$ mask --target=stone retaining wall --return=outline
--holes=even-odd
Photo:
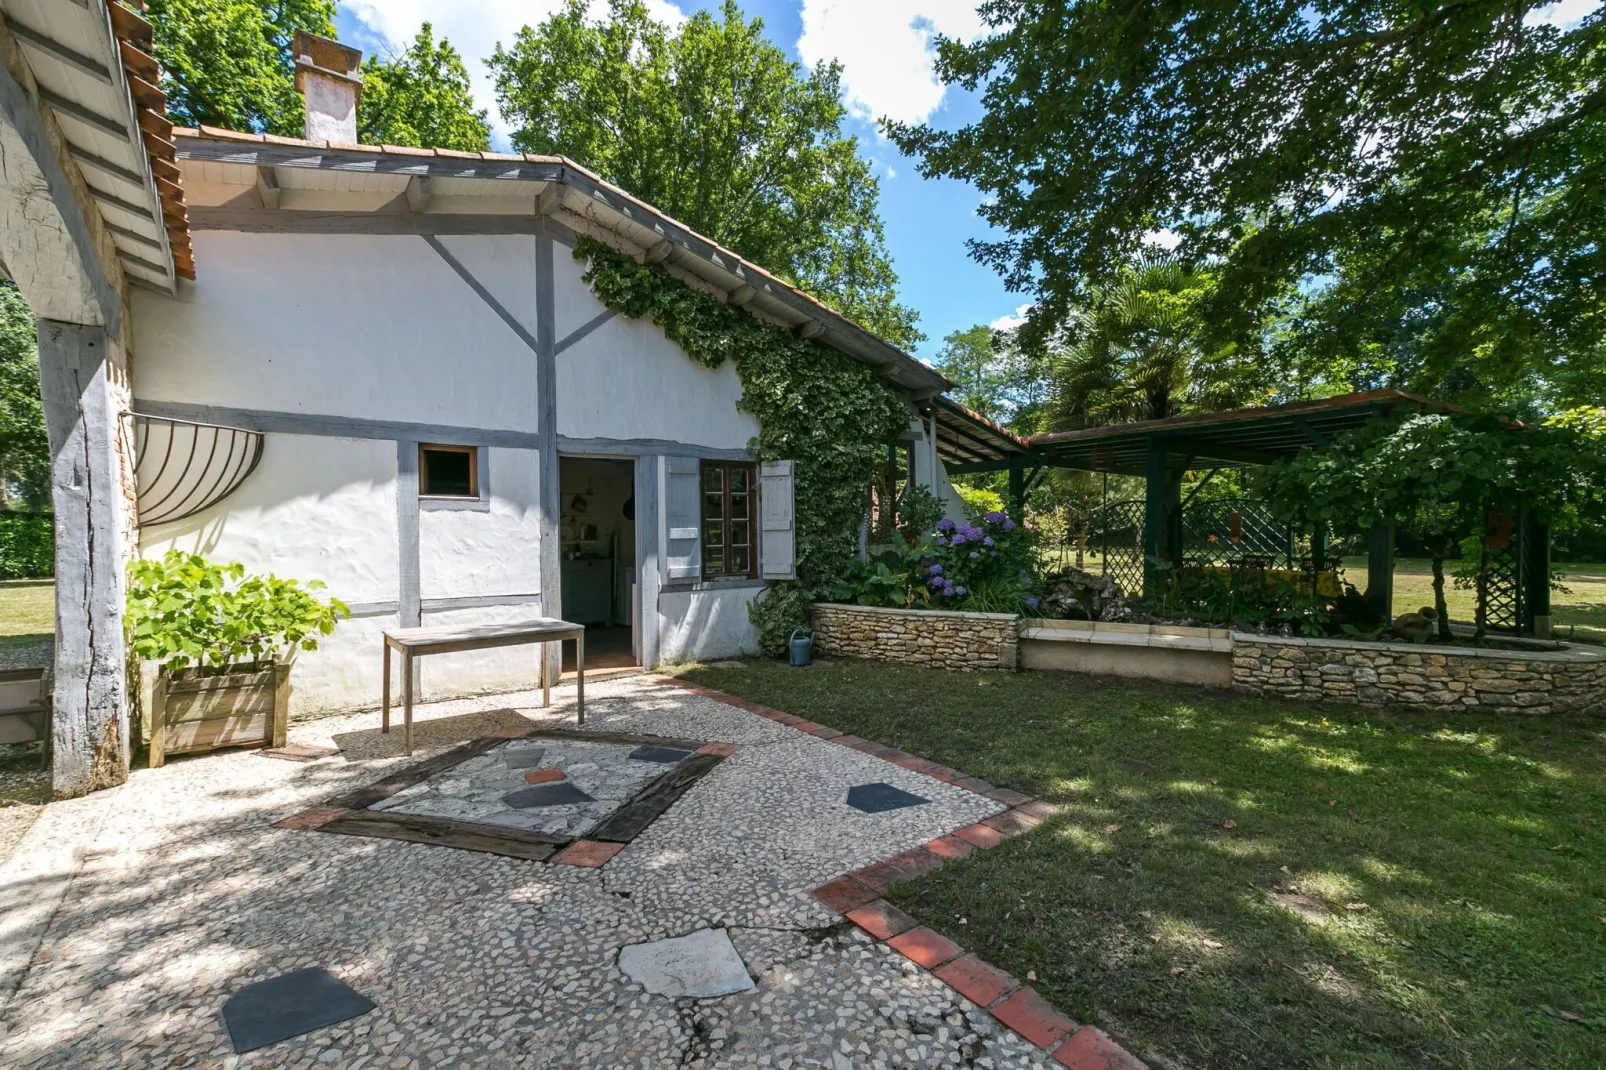
[[[827,656],[877,660],[960,670],[1000,670],[1014,672],[1017,668],[1017,618],[1010,614],[888,609],[842,604],[821,603],[814,606],[815,652]]]
[[[1556,712],[1606,712],[1606,651],[1575,646],[1559,650],[1530,651],[1477,649],[1394,643],[1358,643],[1341,640],[1281,638],[1233,632],[1233,686],[1240,690],[1295,699],[1337,701],[1369,706],[1395,705],[1447,712],[1467,711],[1536,714]]]

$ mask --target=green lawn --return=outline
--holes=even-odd
[[[742,668],[690,667],[686,678],[894,746],[1060,804],[1061,812],[1030,834],[893,889],[892,898],[918,918],[1035,986],[1079,1021],[1100,1024],[1137,1052],[1182,1068],[1606,1067],[1606,719],[1395,715],[1265,701],[1229,694],[1057,674],[974,675],[846,662],[803,670],[757,661]]]
[[[1552,591],[1552,618],[1557,637],[1573,637],[1596,643],[1606,643],[1606,565],[1557,563],[1553,566],[1565,591]],[[1401,559],[1396,561],[1394,580],[1395,613],[1433,605],[1431,566],[1428,560]],[[1446,578],[1446,601],[1452,620],[1469,624],[1474,620],[1475,600],[1472,590],[1455,588],[1452,578]],[[1366,587],[1366,566],[1364,557],[1344,558],[1346,577],[1360,589]],[[1453,561],[1446,570],[1453,570]]]
[[[54,638],[54,587],[52,579],[39,580],[12,580],[0,581],[0,648],[29,645]]]

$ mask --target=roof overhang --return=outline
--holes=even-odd
[[[173,131],[196,229],[261,230],[349,230],[353,215],[367,216],[369,228],[398,233],[551,233],[566,237],[591,236],[644,262],[660,263],[683,281],[764,321],[822,343],[874,368],[883,380],[917,402],[934,397],[951,385],[942,375],[807,294],[563,157],[316,142],[203,127]]]
[[[49,110],[103,223],[125,278],[171,294],[179,276],[194,278],[180,177],[156,63],[149,54],[151,25],[123,6],[103,0],[52,2],[48,0],[0,0],[0,17],[28,66],[39,107]]]

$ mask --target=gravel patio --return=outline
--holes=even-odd
[[[1051,1066],[1050,1058],[941,982],[821,905],[809,892],[850,872],[1002,812],[1004,805],[970,791],[643,675],[592,683],[586,729],[734,743],[739,747],[602,868],[577,868],[436,846],[275,827],[275,823],[472,739],[510,728],[572,726],[572,688],[560,689],[546,712],[534,692],[419,707],[414,759],[401,759],[399,733],[380,736],[376,711],[292,725],[292,743],[340,747],[341,754],[301,764],[240,751],[172,761],[109,792],[49,806],[0,872],[0,1065],[11,1067],[563,1067],[774,1066],[778,1067]],[[219,1009],[241,986],[308,966],[322,966],[378,1005],[370,1014],[244,1055],[235,1055]],[[756,987],[712,1000],[675,999],[649,993],[618,968],[625,945],[726,928]],[[930,800],[929,804],[870,814],[846,806],[849,787],[882,781]]]

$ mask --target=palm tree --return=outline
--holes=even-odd
[[[1167,254],[1142,258],[1108,284],[1094,288],[1088,307],[1075,317],[1065,345],[1052,355],[1053,400],[1050,418],[1055,430],[1068,430],[1240,407],[1260,392],[1262,378],[1254,360],[1235,345],[1207,342],[1196,310],[1212,281],[1208,274]]]

